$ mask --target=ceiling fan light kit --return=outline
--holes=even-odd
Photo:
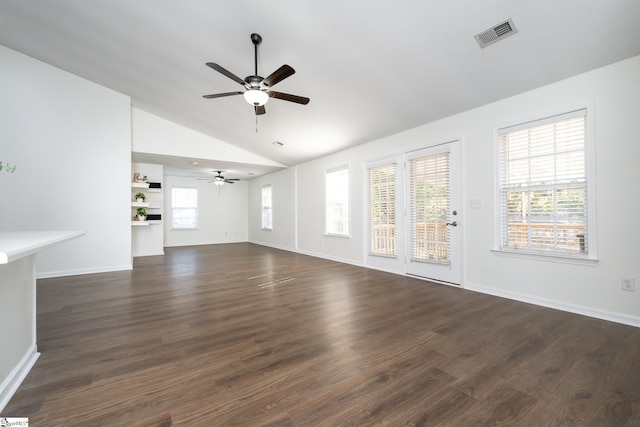
[[[245,100],[251,105],[256,106],[262,106],[267,103],[269,99],[269,95],[264,91],[255,89],[245,91],[244,96]]]
[[[253,33],[250,38],[254,46],[254,74],[242,79],[224,68],[217,63],[207,62],[206,65],[224,75],[244,87],[245,91],[228,92],[208,95],[203,95],[204,98],[210,99],[238,95],[242,94],[247,102],[254,107],[255,116],[261,115],[266,113],[264,106],[271,97],[304,105],[309,104],[310,98],[270,90],[271,87],[294,74],[295,70],[289,65],[283,65],[271,74],[265,78],[258,75],[258,68],[257,57],[258,47],[263,40],[259,34]]]

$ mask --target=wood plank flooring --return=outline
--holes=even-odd
[[[43,355],[1,415],[29,417],[31,426],[279,426],[398,425],[615,426],[640,426],[640,329],[484,295],[419,280],[244,243],[166,249],[166,256],[138,258],[132,271],[38,280],[38,347]]]

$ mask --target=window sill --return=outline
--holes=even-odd
[[[337,234],[325,233],[324,236],[327,237],[332,237],[339,238],[350,239],[350,235],[348,234]]]
[[[581,258],[557,255],[558,254],[545,254],[517,251],[510,251],[498,249],[493,249],[491,250],[495,255],[501,256],[542,261],[558,263],[591,266],[596,266],[598,262],[598,259],[592,258]]]
[[[270,231],[270,232],[274,230],[272,228],[268,228],[262,227],[261,230],[264,231]]]
[[[370,252],[369,251],[368,256],[384,258],[396,259],[399,257],[396,255],[387,254],[373,253]]]

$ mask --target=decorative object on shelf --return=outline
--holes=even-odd
[[[3,169],[8,173],[14,173],[16,168],[16,166],[15,164],[12,168],[9,164],[3,165],[2,161],[0,161],[0,171],[4,170]]]
[[[140,192],[138,192],[134,197],[138,203],[142,203],[145,202],[146,198],[146,196],[144,193]]]
[[[133,176],[133,181],[139,183],[145,183],[147,179],[147,178],[144,174],[137,172],[135,172]]]
[[[136,209],[136,220],[141,221],[145,221],[147,216],[147,212],[145,208],[141,207]]]

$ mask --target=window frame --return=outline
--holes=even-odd
[[[325,178],[324,182],[325,186],[325,236],[335,237],[350,238],[351,224],[351,191],[350,187],[351,183],[350,170],[349,164],[343,165],[325,170]],[[339,172],[345,172],[347,181],[344,187],[346,190],[346,196],[343,200],[346,212],[342,217],[346,224],[346,231],[341,233],[342,232],[337,231],[330,227],[330,205],[335,203],[335,197],[330,202],[329,197],[328,179],[330,175]]]
[[[195,230],[199,228],[198,213],[198,203],[199,193],[197,187],[172,186],[171,191],[171,230]],[[194,222],[187,226],[182,227],[180,226],[176,226],[175,221],[176,216],[174,211],[177,209],[194,209]],[[184,190],[195,191],[195,206],[175,206],[177,196],[176,198],[175,192],[180,190]]]
[[[272,184],[266,184],[261,187],[261,230],[272,231],[273,229],[273,188]],[[269,203],[267,207],[265,204],[265,191],[267,188],[269,189],[268,198]],[[265,216],[268,212],[268,225],[265,220]]]
[[[554,262],[594,266],[598,261],[598,253],[596,211],[597,202],[596,197],[595,152],[594,109],[593,103],[587,103],[561,109],[515,121],[494,127],[494,239],[492,252],[498,255]],[[587,240],[588,244],[587,253],[574,255],[560,252],[505,248],[502,247],[502,219],[500,177],[501,170],[500,159],[500,136],[508,129],[512,131],[531,128],[547,123],[552,123],[583,110],[585,114],[585,132],[584,136],[586,193],[587,193],[585,203],[587,212],[586,216]]]

